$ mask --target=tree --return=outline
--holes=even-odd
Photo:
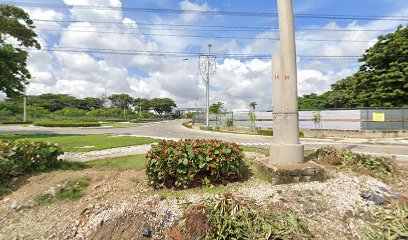
[[[28,53],[19,47],[14,47],[12,44],[6,43],[6,40],[11,37],[19,42],[19,45],[27,48],[32,47],[40,50],[40,45],[37,39],[37,35],[34,31],[35,26],[27,13],[23,10],[17,7],[1,4],[0,5],[0,82],[0,91],[4,92],[9,97],[17,96],[22,94],[26,85],[31,77],[30,73],[27,68],[27,63]]]
[[[134,99],[133,105],[141,118],[142,115],[142,112],[150,110],[151,106],[150,101],[148,99],[142,98],[138,98]]]
[[[78,99],[75,104],[75,106],[76,108],[88,111],[90,111],[94,109],[99,109],[104,108],[104,104],[102,99],[98,98],[89,97],[82,99]]]
[[[256,108],[257,104],[256,102],[252,102],[248,105],[252,108],[252,112],[254,112],[255,108]]]
[[[221,112],[225,110],[224,107],[224,103],[220,102],[216,103],[215,103],[211,105],[210,104],[209,111],[212,114],[218,114],[223,113]]]
[[[76,98],[67,94],[53,94],[49,93],[47,94],[43,94],[36,96],[28,96],[27,101],[27,105],[32,105],[39,106],[51,112],[57,111],[66,108],[71,107],[75,107],[75,104],[77,100]]]
[[[150,99],[149,103],[152,108],[160,115],[161,115],[162,117],[163,113],[171,113],[173,108],[173,107],[177,107],[177,106],[173,100],[169,98],[155,98],[151,100]]]
[[[337,82],[331,86],[331,90],[321,95],[306,95],[299,99],[299,108],[303,109],[340,108],[371,107],[404,107],[408,106],[408,69],[408,26],[403,27],[399,26],[395,32],[382,36],[378,36],[378,42],[372,47],[368,49],[359,61],[363,63],[360,68],[355,74]]]
[[[108,97],[108,98],[112,103],[113,106],[119,108],[123,109],[124,117],[125,119],[126,117],[126,109],[128,109],[133,102],[134,100],[132,97],[127,94],[114,94]]]

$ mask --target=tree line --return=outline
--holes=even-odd
[[[408,26],[403,27],[399,26],[395,32],[382,36],[378,36],[378,42],[372,47],[366,50],[365,54],[359,60],[362,64],[356,73],[331,85],[331,90],[320,95],[312,93],[299,98],[299,106],[300,110],[311,109],[340,108],[382,107],[408,107]]]
[[[98,97],[77,98],[67,94],[53,94],[49,93],[36,96],[27,96],[27,113],[29,117],[34,119],[45,118],[52,116],[57,116],[70,118],[75,117],[113,118],[148,118],[161,117],[171,113],[174,107],[177,107],[176,103],[170,98],[155,98],[151,99],[139,98],[134,98],[127,94],[114,94],[109,96],[105,95]],[[23,97],[19,96],[6,99],[0,103],[0,112],[1,120],[9,120],[20,117],[23,111]]]

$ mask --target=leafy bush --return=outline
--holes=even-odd
[[[300,220],[294,213],[288,213],[276,214],[272,212],[267,212],[260,207],[246,200],[237,198],[228,193],[218,199],[210,199],[196,205],[190,205],[185,212],[182,223],[169,231],[166,236],[166,239],[206,239],[210,240],[227,239],[240,239],[244,240],[261,239],[313,239],[305,223]]]
[[[45,121],[41,121],[39,122],[35,122],[34,124],[35,126],[54,127],[97,127],[101,126],[101,124],[97,122],[57,122]]]
[[[87,111],[85,110],[74,108],[63,108],[63,109],[53,112],[53,115],[59,116],[72,117],[82,117],[86,115]]]
[[[5,125],[20,124],[30,124],[34,122],[29,121],[24,121],[26,122],[22,121],[7,121],[0,123]]]
[[[379,178],[384,180],[388,180],[394,178],[395,169],[389,160],[383,157],[377,157],[373,156],[354,153],[347,149],[339,149],[332,147],[323,147],[308,155],[308,159],[320,164],[325,165],[331,165],[336,167],[341,170],[350,170],[358,172],[363,174]]]
[[[243,151],[241,147],[236,144],[217,140],[187,140],[173,141],[164,140],[151,147],[146,156],[147,164],[146,172],[148,176],[150,184],[156,187],[164,186],[169,187],[186,187],[203,184],[203,185],[220,182],[227,180],[232,180],[242,178],[244,164],[243,157]]]
[[[14,177],[21,175],[25,173],[42,171],[49,168],[58,167],[61,162],[58,158],[59,155],[63,154],[62,148],[57,145],[43,142],[15,141],[8,141],[2,140],[0,143],[0,182],[5,182]]]
[[[257,131],[257,134],[260,135],[269,136],[273,136],[273,131],[272,129],[268,129],[262,130],[261,129]]]

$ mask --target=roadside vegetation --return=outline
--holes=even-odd
[[[247,200],[235,197],[231,194],[225,193],[221,197],[206,200],[199,204],[191,205],[185,210],[181,223],[167,232],[166,239],[175,240],[202,239],[214,240],[229,239],[240,239],[244,240],[261,239],[312,239],[306,224],[301,221],[294,213],[275,213],[262,208]]]
[[[308,155],[307,159],[326,166],[331,166],[339,170],[352,171],[357,172],[361,174],[370,176],[375,177],[384,181],[389,182],[395,180],[396,174],[396,168],[390,159],[382,157],[378,157],[374,156],[355,153],[347,149],[339,149],[332,147],[324,147],[315,151]]]
[[[158,141],[156,139],[127,136],[107,135],[108,134],[72,135],[46,134],[0,134],[0,140],[34,141],[41,141],[53,143],[60,145],[64,151],[69,152],[85,152],[113,148],[130,146],[139,145],[150,144]]]

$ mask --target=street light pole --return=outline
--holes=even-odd
[[[206,90],[206,118],[205,122],[207,129],[209,126],[209,82],[213,75],[214,75],[216,68],[216,57],[215,55],[211,55],[211,49],[212,45],[208,43],[208,54],[202,55],[200,55],[199,63],[199,67],[200,73],[205,82]]]

